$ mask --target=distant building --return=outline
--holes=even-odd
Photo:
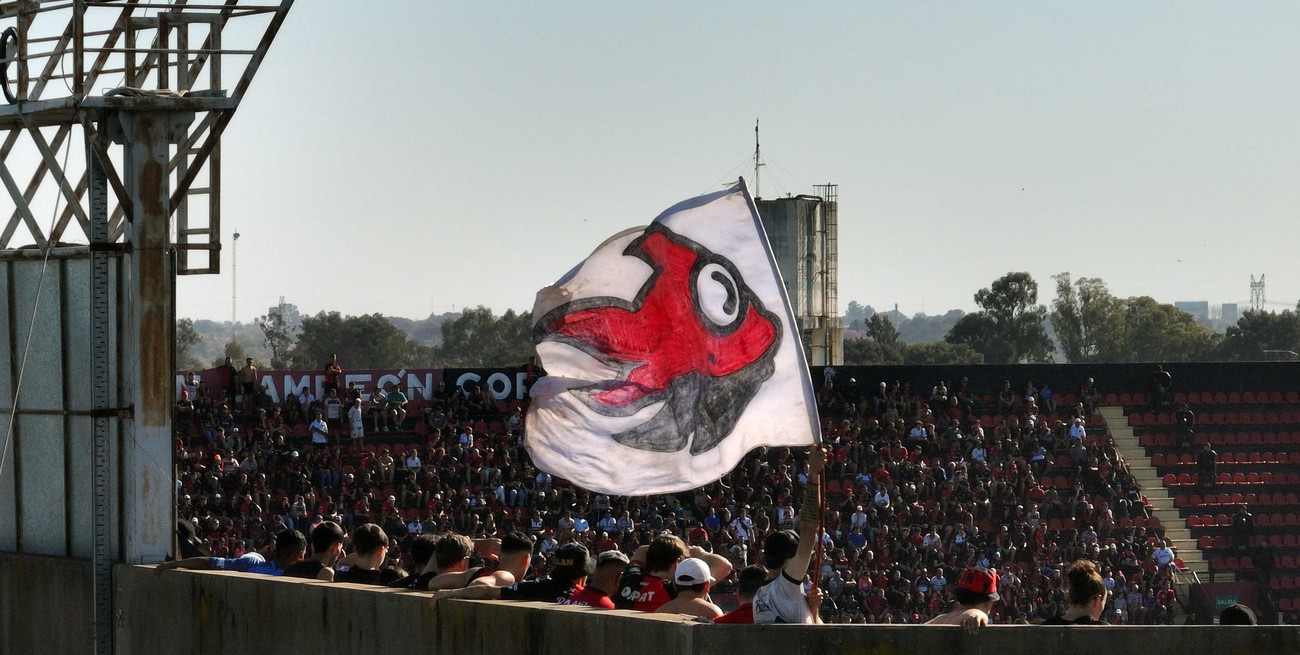
[[[1194,316],[1199,322],[1204,323],[1209,320],[1209,305],[1208,301],[1179,301],[1174,303],[1175,307]]]
[[[843,364],[842,321],[838,314],[837,284],[838,274],[837,185],[815,186],[815,195],[804,195],[770,200],[756,199],[756,204],[791,302],[809,364],[815,366]]]
[[[1237,303],[1225,303],[1221,305],[1221,322],[1228,324],[1237,324],[1240,319],[1240,315],[1238,305]]]

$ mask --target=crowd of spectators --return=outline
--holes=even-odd
[[[275,404],[263,388],[234,385],[238,372],[230,366],[230,383],[187,379],[176,407],[178,512],[215,557],[240,557],[288,529],[307,535],[328,520],[350,533],[373,523],[389,539],[384,565],[419,571],[411,551],[421,535],[455,533],[482,540],[520,532],[534,540],[533,574],[542,575],[560,546],[576,541],[596,556],[614,550],[630,555],[666,531],[678,536],[696,551],[727,557],[737,571],[762,560],[761,545],[771,532],[793,527],[808,468],[807,452],[782,448],[756,450],[723,479],[690,493],[617,498],[583,491],[534,468],[523,445],[524,407],[496,401],[480,387],[437,389],[430,401],[409,403],[399,389],[386,389],[367,398],[358,388],[338,389],[341,367],[321,400],[308,391]],[[1102,617],[1111,624],[1170,623],[1177,612],[1169,570],[1155,552],[1167,549],[1149,519],[1140,489],[1103,427],[1093,426],[1096,390],[1089,379],[1074,392],[1059,395],[1044,382],[975,391],[965,378],[918,392],[905,382],[860,383],[826,376],[817,395],[828,453],[824,548],[818,567],[822,618],[829,623],[922,623],[948,610],[946,590],[968,565],[996,569],[1001,576],[1001,601],[993,606],[992,622],[1033,622],[1062,614],[1070,607],[1061,583],[1071,562],[1093,560],[1111,595]],[[716,582],[715,593],[734,593],[737,574]],[[349,417],[370,410],[359,435]],[[390,412],[397,392],[403,415]]]

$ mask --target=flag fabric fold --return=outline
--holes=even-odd
[[[684,201],[665,211],[647,227],[626,230],[605,241],[589,257],[554,284],[539,291],[535,304],[533,336],[546,375],[532,386],[525,444],[539,468],[592,491],[622,495],[669,493],[696,488],[726,475],[750,450],[762,446],[807,446],[821,441],[814,397],[796,324],[764,230],[743,180],[729,189]]]

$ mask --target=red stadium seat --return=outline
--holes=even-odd
[[[1196,514],[1192,514],[1187,517],[1186,522],[1188,528],[1190,529],[1199,528],[1203,526],[1202,517]]]
[[[1191,405],[1197,405],[1202,403],[1201,394],[1196,392],[1190,392],[1187,396],[1187,402]]]
[[[1241,394],[1241,402],[1245,404],[1254,404],[1257,402],[1255,394],[1248,391]]]

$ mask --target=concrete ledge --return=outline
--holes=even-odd
[[[424,593],[220,572],[168,571],[156,576],[153,566],[115,567],[116,652],[125,654],[186,653],[221,655],[290,650],[321,655],[366,652],[419,652],[450,655],[540,654],[581,655],[615,652],[781,655],[808,653],[1081,654],[1136,652],[1146,655],[1185,655],[1189,653],[1227,653],[1300,654],[1300,628],[1292,626],[1254,627],[1179,626],[1086,628],[1080,627],[991,626],[973,638],[954,627],[880,626],[715,626],[680,617],[530,603],[445,601],[434,610]],[[0,555],[0,653],[91,652],[90,564],[83,560]]]
[[[82,559],[0,553],[0,653],[93,653],[94,634],[93,623],[93,569],[90,561]]]

